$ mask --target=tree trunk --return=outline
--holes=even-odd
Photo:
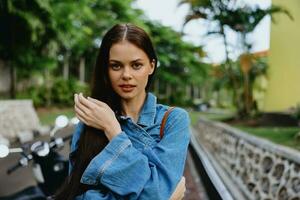
[[[64,80],[68,80],[69,78],[69,61],[68,56],[65,56],[63,68],[63,76]]]
[[[245,73],[244,76],[244,96],[245,94],[244,99],[245,97],[244,103],[246,115],[249,116],[251,108],[249,94],[249,77],[248,73]]]
[[[154,81],[154,92],[158,97],[159,95],[159,90],[160,92],[159,87],[159,81],[160,80],[156,79]]]
[[[229,58],[229,53],[227,47],[228,45],[226,40],[226,36],[224,31],[224,27],[222,25],[221,27],[221,33],[223,37],[224,41],[225,49],[226,58],[225,65],[225,74],[226,72],[229,77],[229,78],[232,82],[233,88],[233,103],[237,108],[239,112],[239,113],[243,113],[241,111],[240,100],[240,96],[238,94],[238,83],[235,77],[234,76],[233,71],[231,66],[231,62]],[[243,117],[244,116],[239,116],[243,114],[239,114],[238,118],[239,117]]]
[[[229,53],[227,48],[228,44],[226,40],[226,36],[224,31],[224,27],[222,25],[221,27],[221,34],[223,37],[224,42],[225,54],[225,60],[226,58],[225,62],[226,64],[229,60]]]
[[[79,78],[80,82],[84,83],[85,81],[85,58],[83,57],[80,58],[79,73]]]
[[[14,65],[12,64],[8,61],[7,63],[9,68],[10,66],[10,97],[11,99],[15,99],[16,95],[16,83],[17,75],[17,71]]]
[[[187,100],[188,99],[194,99],[193,95],[192,90],[193,89],[191,85],[186,85],[185,90]]]
[[[45,68],[44,73],[45,79],[46,93],[45,97],[46,95],[46,106],[50,106],[51,104],[51,88],[50,77],[50,73],[48,68]]]
[[[166,85],[166,95],[169,100],[172,92],[172,90],[171,85],[168,83]]]

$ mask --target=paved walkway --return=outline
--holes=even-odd
[[[209,200],[209,198],[207,196],[205,189],[196,169],[196,167],[193,162],[190,154],[188,154],[187,160],[185,168],[184,175],[186,179],[186,191],[184,200]]]

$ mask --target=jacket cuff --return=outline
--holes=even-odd
[[[82,176],[80,182],[84,184],[95,185],[99,184],[100,183],[100,179],[103,174],[105,171],[119,156],[128,146],[132,144],[128,137],[124,131],[122,131],[122,132],[113,138],[107,145],[98,155],[94,157],[87,167]]]

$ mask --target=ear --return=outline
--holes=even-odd
[[[151,68],[149,74],[150,75],[154,72],[155,66],[155,60],[153,59],[150,63]]]

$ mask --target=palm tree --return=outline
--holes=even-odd
[[[211,30],[208,30],[207,35],[218,35],[222,37],[224,42],[226,59],[223,67],[223,75],[228,77],[233,93],[233,105],[241,105],[238,109],[239,117],[248,117],[254,105],[251,93],[253,84],[250,83],[249,74],[254,63],[250,55],[250,50],[252,46],[246,39],[247,35],[253,31],[259,23],[265,16],[270,15],[274,22],[273,14],[278,13],[283,13],[287,15],[292,19],[292,17],[287,10],[279,6],[273,5],[266,9],[262,9],[258,7],[251,7],[245,4],[241,5],[241,3],[235,0],[182,0],[179,5],[184,4],[190,4],[190,9],[188,15],[186,16],[185,23],[186,24],[192,20],[199,19],[203,19],[209,22],[216,24]],[[240,70],[242,73],[244,91],[242,95],[238,95],[239,88],[241,84],[239,84],[239,79],[236,75],[236,69],[234,69],[235,64],[229,59],[229,50],[225,32],[224,31],[226,27],[238,33],[241,37],[241,43],[243,55],[241,58],[241,62],[243,66]]]

